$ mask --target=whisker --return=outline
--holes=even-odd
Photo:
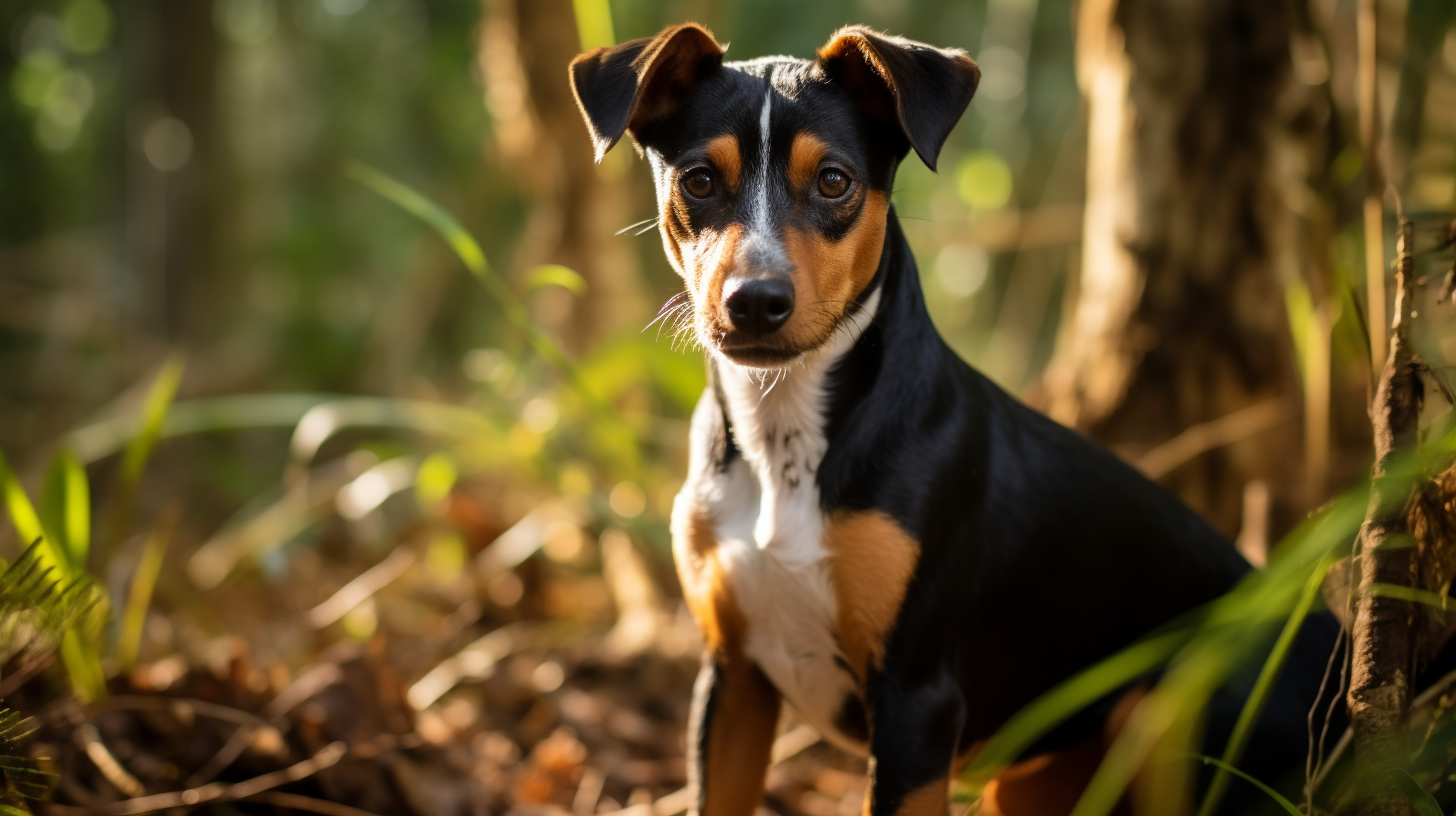
[[[657,314],[652,321],[647,324],[641,331],[644,332],[655,324],[664,319],[687,304],[681,301],[690,294],[685,290],[674,295],[662,306]]]
[[[649,224],[655,226],[658,220],[656,216],[625,226],[614,233],[615,236],[620,236],[625,234],[644,225]],[[640,232],[636,234],[642,234]]]

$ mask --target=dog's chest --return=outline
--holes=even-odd
[[[772,374],[760,385],[755,375],[739,370],[723,372],[722,392],[739,455],[726,470],[689,481],[683,499],[712,520],[718,562],[745,623],[742,648],[802,716],[831,740],[851,750],[863,750],[858,736],[844,733],[845,708],[856,704],[858,692],[835,631],[838,606],[827,560],[831,555],[825,545],[825,523],[816,476],[827,449],[823,428],[823,366],[789,370],[775,385]]]

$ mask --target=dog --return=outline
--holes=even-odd
[[[964,51],[934,47],[854,25],[840,30],[809,60],[774,57],[733,63],[706,27],[684,23],[650,37],[588,52],[570,63],[569,78],[598,159],[627,133],[652,167],[665,255],[685,282],[693,329],[706,352],[709,383],[692,417],[689,471],[671,518],[674,556],[685,599],[704,637],[707,652],[693,694],[689,771],[701,816],[750,816],[759,805],[782,700],[833,744],[871,760],[866,815],[944,815],[950,778],[1009,717],[1059,682],[1231,589],[1251,568],[1229,542],[1178,500],[1097,445],[1026,407],[960,360],[932,326],[912,254],[889,200],[897,167],[912,151],[934,171],[941,147],[976,93],[981,70]],[[1058,728],[985,791],[982,814],[1068,813],[1090,776],[1108,723],[1127,709],[1129,687]],[[1243,768],[1271,774],[1304,759],[1305,713],[1318,694],[1319,672],[1289,670],[1283,675]],[[1297,640],[1296,660],[1322,667],[1335,631],[1321,618],[1313,635]],[[1206,732],[1224,740],[1244,697],[1215,698]]]

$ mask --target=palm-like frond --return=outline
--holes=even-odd
[[[81,577],[59,582],[53,574],[54,568],[42,565],[38,556],[39,540],[27,548],[15,562],[7,566],[0,562],[0,663],[24,650],[53,648],[67,630],[81,623],[97,607],[100,596],[98,589],[89,578]]]

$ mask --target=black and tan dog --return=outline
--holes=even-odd
[[[952,771],[1013,713],[1058,682],[1227,590],[1250,568],[1224,539],[1170,495],[1100,448],[1020,404],[958,359],[931,325],[913,258],[888,200],[897,166],[912,149],[933,170],[941,146],[973,97],[981,72],[968,55],[852,27],[837,32],[812,61],[776,57],[724,64],[724,48],[701,26],[685,25],[577,58],[569,75],[599,158],[627,132],[652,165],[666,253],[687,284],[697,338],[707,352],[711,381],[693,416],[691,469],[673,512],[674,549],[683,590],[709,649],[696,689],[691,768],[703,816],[750,816],[759,802],[782,699],[838,746],[872,758],[868,814],[943,814]],[[1121,695],[1113,695],[1036,747],[1051,757],[993,786],[981,813],[1066,813],[1090,769],[1081,746],[1096,738]],[[1287,671],[1244,767],[1273,772],[1304,757],[1304,715],[1319,673]],[[1300,641],[1296,658],[1323,667],[1332,628]],[[1236,696],[1215,702],[1207,732],[1215,743],[1239,708]]]

